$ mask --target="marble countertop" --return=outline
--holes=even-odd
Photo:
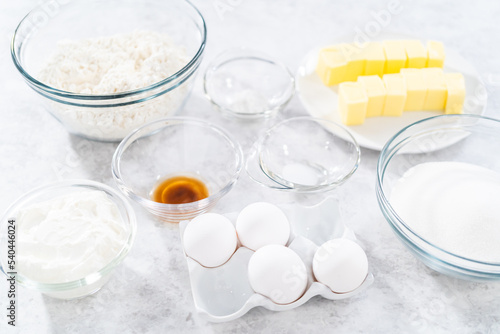
[[[190,289],[187,267],[181,249],[177,226],[154,223],[137,204],[139,229],[134,248],[108,284],[95,295],[79,300],[63,302],[18,286],[18,327],[12,330],[1,311],[0,332],[6,333],[191,333],[305,333],[329,331],[339,333],[500,333],[500,283],[475,283],[446,277],[427,268],[411,255],[394,236],[379,210],[375,195],[375,169],[379,152],[363,149],[361,165],[352,178],[334,193],[340,200],[344,220],[354,231],[367,253],[375,281],[368,289],[350,299],[332,301],[316,297],[300,307],[286,312],[273,312],[259,307],[233,322],[215,324],[204,321],[196,313]],[[498,55],[500,51],[500,27],[495,21],[500,15],[500,3],[495,1],[375,1],[218,0],[192,0],[206,18],[209,33],[207,50],[202,69],[219,52],[230,47],[245,46],[266,51],[284,61],[293,70],[309,50],[339,37],[362,33],[398,32],[417,36],[422,39],[436,39],[459,51],[464,58],[475,65],[488,90],[489,97],[486,115],[498,117],[500,74]],[[9,51],[10,38],[18,22],[35,4],[55,2],[46,0],[2,1],[0,6],[0,98],[2,109],[0,134],[0,213],[16,198],[34,187],[61,179],[86,178],[113,185],[110,169],[111,156],[117,145],[92,142],[69,135],[63,127],[43,109],[38,96],[24,83],[11,62]],[[243,175],[237,185],[214,209],[220,212],[236,211],[248,203],[259,200],[286,201],[288,195],[261,188]],[[238,125],[220,117],[202,95],[201,80],[199,75],[194,90],[182,114],[208,118],[234,132]],[[281,117],[306,114],[296,96]],[[0,310],[6,309],[6,282],[3,277],[0,281]],[[250,129],[238,133],[245,138],[253,138],[256,134]],[[396,8],[390,16],[384,15],[391,8]]]

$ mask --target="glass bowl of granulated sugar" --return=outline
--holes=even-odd
[[[134,129],[148,122],[168,116],[173,116],[182,108],[188,96],[204,52],[206,39],[206,28],[204,20],[199,11],[187,1],[164,1],[142,0],[121,1],[77,0],[59,4],[56,0],[54,9],[43,5],[31,11],[19,24],[14,35],[11,48],[12,57],[15,65],[29,86],[42,96],[48,111],[67,128],[70,133],[98,141],[119,141]]]
[[[415,256],[429,267],[446,275],[463,279],[484,281],[489,280],[500,280],[500,161],[497,153],[500,149],[500,120],[474,115],[462,114],[437,116],[417,122],[403,129],[388,142],[381,153],[377,168],[377,198],[383,214],[398,238]]]

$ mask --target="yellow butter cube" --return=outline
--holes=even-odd
[[[425,68],[427,61],[427,50],[419,40],[405,40],[404,43],[407,56],[407,61],[406,68]]]
[[[384,69],[386,61],[384,50],[382,43],[378,42],[371,42],[366,45],[363,52],[364,57],[366,61],[364,70],[363,74],[368,76],[371,75],[377,75],[382,76],[384,73]]]
[[[367,95],[368,99],[367,109],[366,113],[366,117],[374,117],[381,116],[383,112],[386,95],[386,90],[383,82],[381,78],[377,75],[372,75],[368,76],[360,76],[357,81],[362,85]]]
[[[423,74],[421,70],[412,68],[402,69],[401,74],[403,75],[406,86],[406,91],[407,95],[404,110],[410,111],[423,110],[425,100],[427,92],[427,86],[424,81]]]
[[[344,43],[339,46],[347,62],[346,75],[345,73],[344,81],[356,81],[359,75],[363,75],[365,66],[366,60],[363,53],[363,49],[355,44]]]
[[[448,92],[445,110],[445,114],[463,114],[463,107],[466,95],[465,82],[463,75],[460,73],[445,73],[444,76]]]
[[[406,100],[406,84],[403,75],[398,73],[399,74],[385,74],[383,77],[383,82],[385,87],[386,93],[386,98],[384,106],[382,116],[401,116],[403,112]]]
[[[320,50],[318,62],[316,69],[316,72],[321,79],[324,84],[328,86],[331,86],[339,83],[345,81],[345,76],[347,68],[347,62],[345,57],[342,51],[337,47],[328,47]]]
[[[399,73],[401,69],[405,67],[407,62],[407,57],[405,47],[402,41],[385,41],[382,43],[384,51],[386,60],[385,64],[384,73],[388,74],[393,73]]]
[[[445,80],[444,74],[441,68],[426,68],[422,69],[423,77],[424,81],[427,87],[427,92],[423,108],[425,110],[444,110],[446,102],[447,94],[447,88]]]
[[[363,86],[357,82],[344,82],[339,85],[339,89],[338,106],[342,122],[346,125],[361,125],[365,120],[368,102],[368,98]]]
[[[443,44],[441,42],[435,41],[428,41],[427,46],[427,62],[426,67],[437,67],[442,68],[444,64],[445,57],[445,53]]]

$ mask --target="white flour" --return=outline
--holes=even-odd
[[[143,88],[167,78],[181,69],[189,62],[184,48],[174,44],[168,36],[150,31],[137,31],[129,34],[74,41],[66,40],[59,43],[56,51],[39,74],[38,79],[46,84],[55,88],[74,93],[97,95],[118,93]],[[145,123],[174,113],[180,106],[187,92],[187,87],[183,85],[163,95],[141,103],[109,108],[100,108],[78,107],[52,102],[50,106],[53,113],[74,132],[98,139],[117,140],[121,139],[133,129]]]
[[[440,248],[461,256],[480,261],[491,262],[500,262],[500,174],[486,168],[471,164],[456,162],[432,162],[418,165],[408,170],[393,188],[390,200],[394,209],[413,231]]]

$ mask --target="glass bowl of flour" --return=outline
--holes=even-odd
[[[68,2],[56,1],[49,6],[42,5],[31,11],[18,25],[11,44],[11,54],[15,65],[28,85],[43,97],[47,110],[66,127],[69,132],[92,140],[118,142],[134,129],[150,121],[177,114],[182,108],[190,92],[205,49],[206,29],[204,19],[198,10],[187,1],[169,1],[137,0],[122,1],[76,0]]]
[[[15,279],[22,286],[38,291],[53,298],[66,299],[82,298],[98,291],[108,282],[116,268],[122,263],[132,247],[136,233],[136,216],[127,199],[117,191],[101,183],[85,180],[66,180],[38,188],[20,197],[5,213],[1,221],[0,243],[2,250],[0,256],[1,264],[0,269],[13,284]]]
[[[450,276],[471,280],[500,280],[500,158],[496,152],[500,152],[500,120],[474,115],[446,115],[429,118],[415,123],[403,129],[386,144],[380,155],[377,168],[377,198],[382,212],[398,238],[415,256],[432,269]]]

